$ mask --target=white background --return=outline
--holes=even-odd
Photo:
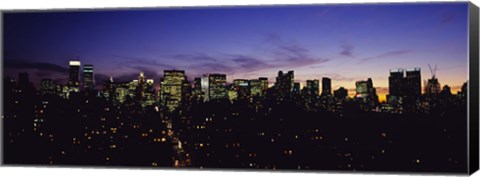
[[[132,176],[192,176],[235,177],[246,176],[246,175],[254,177],[259,176],[302,177],[320,176],[341,177],[346,177],[363,176],[367,177],[376,176],[398,176],[401,174],[373,174],[369,173],[357,174],[351,174],[327,172],[309,173],[273,172],[256,172],[234,171],[213,171],[173,170],[128,169],[83,168],[77,167],[64,167],[60,168],[44,167],[0,167],[0,176],[20,176],[47,177],[64,176],[72,177],[99,176],[121,176],[119,177]],[[341,3],[357,3],[380,2],[429,2],[424,0],[329,0],[244,0],[232,1],[210,0],[177,0],[168,2],[164,1],[142,0],[48,0],[0,0],[0,10],[25,9],[66,9],[120,7],[154,7],[177,6],[194,6],[217,5],[235,5],[284,4]],[[480,0],[472,0],[472,2],[478,6],[480,5]],[[431,175],[407,175],[410,176],[433,176]],[[473,176],[480,177],[478,172]],[[34,146],[31,151],[35,151]]]

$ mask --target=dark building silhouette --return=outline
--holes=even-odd
[[[278,77],[277,75],[275,85],[276,90],[278,93],[280,98],[286,98],[290,96],[293,91],[294,83],[294,71],[288,71],[287,73],[283,73],[283,71],[279,71],[278,73]]]
[[[332,92],[331,87],[331,79],[326,77],[323,77],[322,80],[322,91],[321,96],[331,96]]]
[[[406,76],[404,80],[405,80],[404,94],[408,97],[415,98],[419,97],[421,94],[421,72],[419,67],[411,69],[406,69]]]
[[[84,89],[87,90],[91,90],[95,89],[94,73],[94,69],[93,65],[89,64],[87,64],[83,66],[83,73],[84,81],[83,79]]]
[[[43,95],[48,94],[56,94],[57,88],[57,86],[56,82],[51,79],[42,79],[40,83],[40,91]]]
[[[79,79],[79,72],[81,64],[80,61],[76,60],[69,62],[69,78],[68,83],[69,91],[72,92],[79,92],[79,88],[80,84]]]
[[[429,78],[427,84],[426,82],[425,90],[425,94],[428,95],[436,95],[440,93],[441,89],[440,84],[437,78],[436,77],[432,77],[430,80]]]
[[[334,91],[334,97],[340,100],[342,100],[346,98],[347,98],[348,94],[348,90],[343,87],[340,87],[340,88]]]
[[[313,80],[307,80],[306,83],[305,91],[307,95],[312,96],[318,96],[319,94],[319,80],[315,80],[317,79]]]
[[[371,78],[369,78],[365,81],[357,81],[356,84],[356,92],[355,99],[361,103],[363,105],[361,105],[365,110],[374,108],[374,107],[378,105],[378,95],[376,94],[376,90],[373,86],[373,82]]]
[[[398,97],[403,96],[404,78],[404,70],[402,69],[397,69],[395,70],[390,70],[389,83],[389,95],[392,96],[396,96]]]
[[[18,80],[18,87],[22,90],[27,90],[31,88],[33,86],[31,82],[30,83],[29,74],[27,73],[19,73]]]
[[[415,111],[415,107],[416,101],[420,98],[421,94],[421,75],[420,68],[414,68],[412,69],[405,69],[407,70],[400,69],[390,70],[389,83],[389,93],[387,96],[387,101],[392,107],[392,112],[401,112],[405,110],[410,112]],[[406,73],[406,75],[403,74]]]

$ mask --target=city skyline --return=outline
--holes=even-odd
[[[423,81],[431,77],[428,64],[439,65],[437,76],[441,85],[449,85],[455,94],[467,79],[467,22],[466,3],[421,4],[390,4],[364,5],[306,6],[238,7],[135,10],[110,10],[94,12],[11,13],[5,15],[5,40],[4,59],[5,75],[15,77],[20,72],[28,71],[34,83],[38,86],[40,79],[49,77],[64,81],[69,77],[63,72],[68,70],[66,63],[73,58],[79,57],[83,63],[95,65],[95,76],[97,81],[107,80],[110,75],[121,81],[129,81],[141,72],[157,81],[162,77],[163,71],[172,69],[185,70],[189,80],[207,73],[227,73],[227,82],[231,83],[235,79],[253,79],[257,77],[267,77],[272,84],[277,70],[295,70],[295,79],[302,87],[306,85],[306,80],[319,79],[326,77],[332,78],[332,90],[342,86],[348,89],[351,97],[354,93],[355,81],[372,78],[381,100],[385,100],[385,96],[388,92],[388,79],[389,69],[421,67],[422,87],[425,87]],[[409,14],[400,13],[408,10]]]
[[[3,163],[12,165],[89,166],[206,169],[228,169],[372,172],[414,172],[465,173],[471,170],[468,149],[468,117],[476,82],[468,77],[468,15],[472,5],[464,2],[444,3],[318,5],[142,9],[5,13],[3,69]]]

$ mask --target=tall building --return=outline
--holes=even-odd
[[[227,86],[228,94],[228,99],[232,102],[238,99],[238,92],[235,87],[234,84],[231,84]]]
[[[252,79],[249,81],[250,91],[250,95],[252,96],[265,97],[268,87],[268,79],[265,77],[261,77],[258,79]]]
[[[143,100],[145,97],[146,79],[143,72],[140,72],[140,74],[138,78],[138,95],[140,100]]]
[[[278,74],[278,76],[276,78],[275,87],[279,97],[281,98],[285,98],[291,96],[292,91],[293,93],[294,83],[294,71],[288,71],[288,73],[283,73],[283,71],[279,71]]]
[[[306,81],[306,85],[305,89],[306,95],[311,96],[318,96],[319,94],[319,80],[315,80],[317,79],[313,80],[308,80]]]
[[[340,88],[334,91],[334,97],[340,100],[342,100],[346,98],[347,98],[348,94],[348,90],[343,87],[340,87]]]
[[[430,80],[429,78],[427,84],[426,82],[425,90],[425,94],[428,95],[435,95],[440,93],[441,89],[440,84],[437,78],[436,77],[432,77]]]
[[[147,106],[153,105],[155,102],[155,92],[154,83],[154,79],[146,79],[144,92],[145,100],[144,105]]]
[[[104,81],[104,85],[102,93],[103,97],[109,101],[109,102],[113,102],[115,98],[115,84],[111,75],[109,79],[109,80]]]
[[[40,88],[41,94],[45,95],[46,94],[56,94],[57,88],[57,86],[56,82],[51,79],[42,79],[40,83]]]
[[[202,91],[201,78],[199,77],[195,78],[194,79],[193,95],[198,96],[196,97],[201,97],[202,95]]]
[[[331,87],[331,79],[326,77],[323,77],[322,80],[322,91],[321,95],[324,96],[331,96],[332,92]]]
[[[186,76],[185,75],[185,79],[182,84],[182,99],[189,99],[192,93],[192,87],[190,81],[188,81]]]
[[[226,84],[226,75],[224,74],[209,74],[208,77],[208,100],[227,99],[228,96]]]
[[[409,97],[414,99],[420,96],[421,96],[421,73],[420,68],[416,67],[417,68],[410,69],[406,69],[406,73],[405,82],[404,92],[405,96]]]
[[[387,96],[387,101],[392,107],[392,111],[397,112],[401,112],[405,109],[410,112],[415,110],[415,105],[417,100],[421,95],[421,75],[420,68],[417,67],[412,69],[406,69],[406,77],[404,74],[404,70],[400,69],[390,70],[389,83],[389,93]]]
[[[91,90],[95,89],[94,73],[94,69],[93,65],[89,64],[87,64],[83,66],[83,70],[84,76],[83,74],[84,79],[83,83],[84,85],[84,89],[87,90]]]
[[[385,97],[387,97],[387,101],[391,108],[390,112],[400,113],[403,111],[404,93],[405,95],[404,87],[406,86],[405,81],[404,74],[404,70],[402,69],[392,69],[390,70],[389,83],[389,94]]]
[[[74,60],[69,62],[69,78],[68,83],[69,91],[72,92],[79,92],[79,84],[80,86],[79,77],[79,70],[81,65],[80,61],[76,60]]]
[[[373,82],[371,78],[369,78],[365,81],[357,81],[356,84],[356,91],[355,98],[356,100],[361,102],[362,104],[361,106],[366,109],[370,109],[375,107],[378,103],[378,95],[376,94],[376,90],[373,86]]]
[[[182,97],[182,90],[183,84],[186,79],[185,73],[184,71],[176,70],[165,70],[164,72],[164,76],[161,82],[160,89],[161,89],[160,100],[162,106],[167,107],[167,109],[171,111],[177,108],[181,105]]]
[[[262,88],[263,96],[266,96],[268,88],[268,83],[269,85],[268,78],[266,77],[260,77],[259,79],[261,83]]]
[[[293,93],[297,95],[300,94],[300,83],[298,82],[294,82],[293,91]]]
[[[249,81],[244,79],[235,79],[233,85],[234,88],[237,92],[237,99],[246,99],[250,94],[250,88]]]
[[[390,70],[389,83],[389,95],[392,96],[401,96],[405,93],[403,93],[404,82],[403,84],[404,78],[404,70],[402,69],[396,69],[394,70]]]
[[[209,76],[208,74],[204,74],[203,76],[202,74],[201,81],[201,92],[203,93],[201,93],[204,98],[204,101],[208,101],[209,99]]]

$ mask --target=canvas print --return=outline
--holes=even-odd
[[[302,5],[160,8],[33,11],[3,12],[3,67],[2,128],[3,164],[10,165],[67,166],[227,170],[249,170],[397,172],[466,173],[468,169],[467,96],[469,86],[468,33],[469,4],[465,2],[447,3]]]

